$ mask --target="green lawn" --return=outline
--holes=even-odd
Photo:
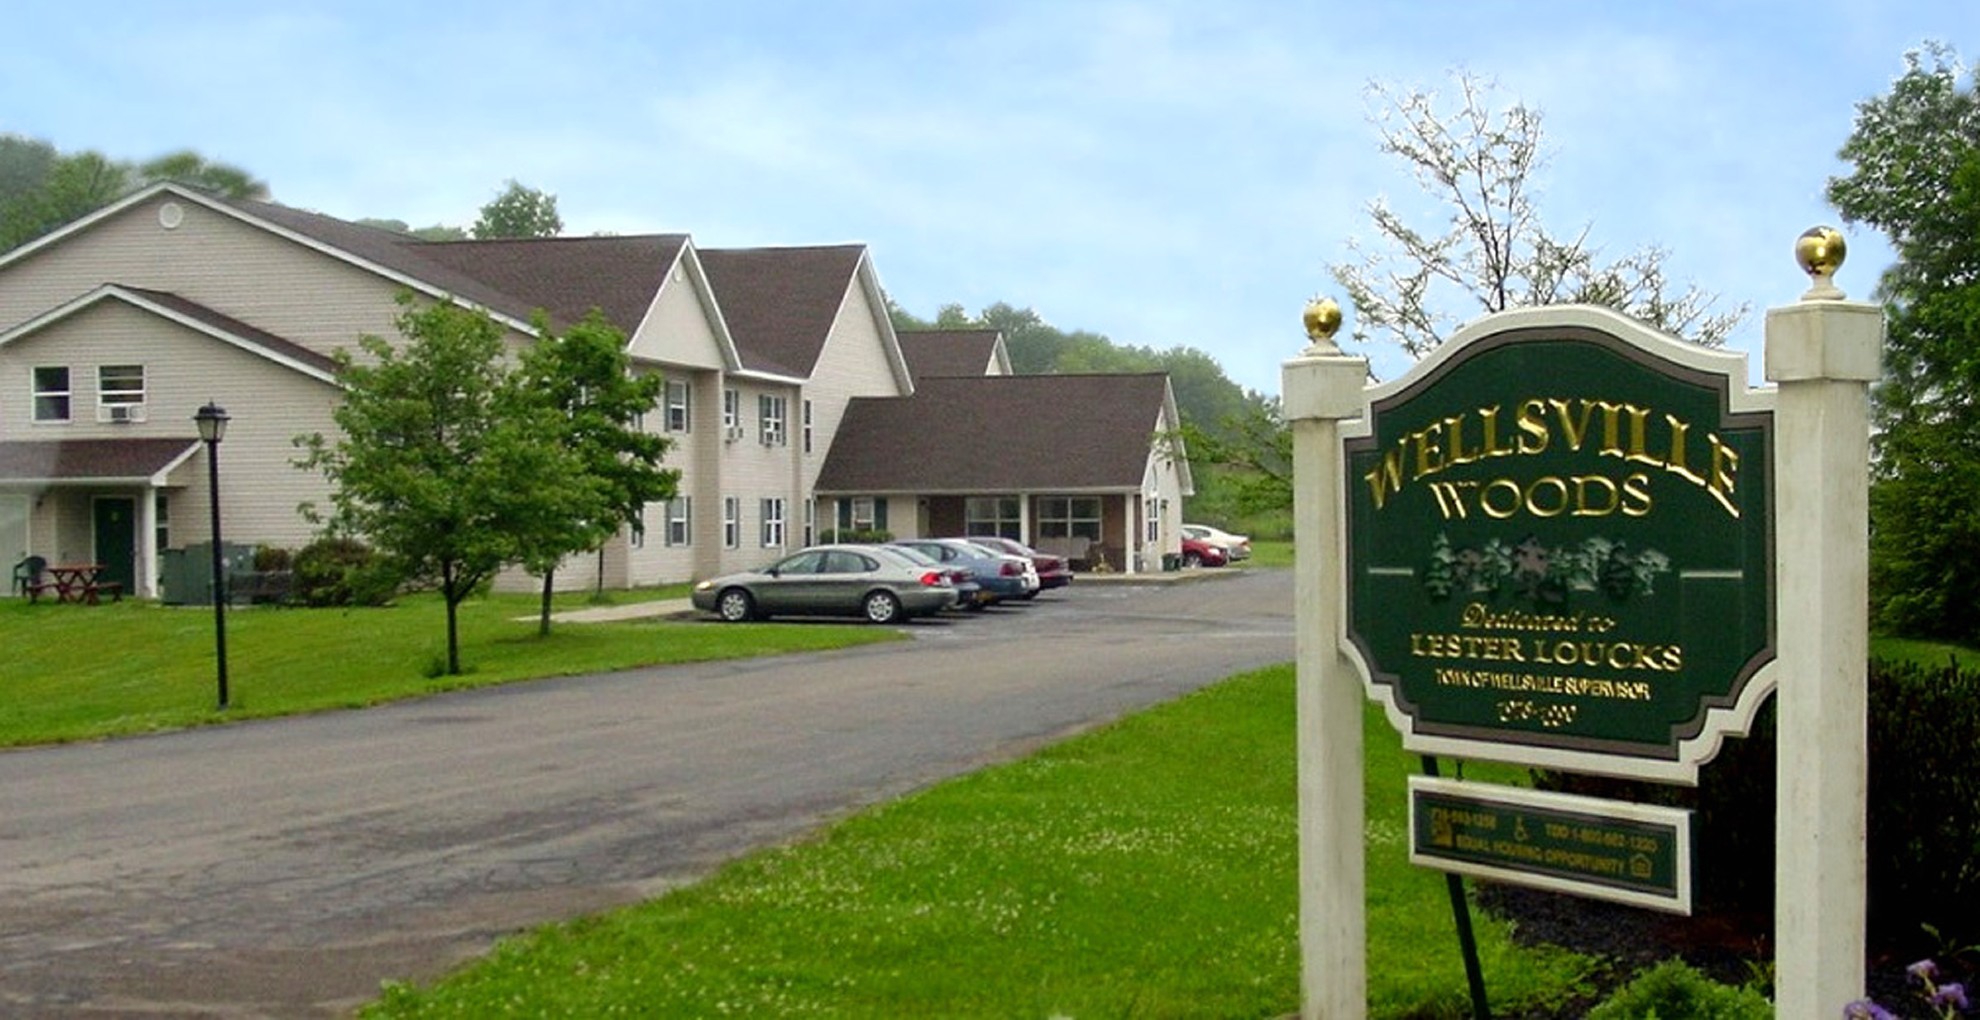
[[[1274,1017],[1298,1010],[1298,970],[1292,669],[1280,667],[1238,677],[1012,764],[973,774],[856,816],[807,841],[742,858],[708,880],[648,904],[514,938],[482,961],[429,988],[392,985],[368,1017],[608,1016]],[[1456,1018],[1469,1009],[1443,877],[1406,863],[1404,778],[1420,765],[1373,706],[1366,717],[1371,1003],[1374,1017]],[[1589,982],[1601,963],[1558,951],[1522,951],[1510,945],[1504,925],[1478,917],[1488,985],[1498,1009],[1564,998]],[[1517,781],[1520,771],[1472,766],[1471,777]]]
[[[1252,543],[1253,556],[1242,565],[1253,568],[1276,567],[1290,567],[1294,565],[1295,550],[1294,543],[1288,540],[1262,540],[1254,539]]]
[[[386,609],[245,608],[226,614],[231,709],[217,712],[214,617],[210,607],[170,607],[134,600],[91,607],[0,599],[0,648],[6,648],[5,698],[0,701],[0,747],[67,741],[379,703],[456,688],[651,665],[824,649],[897,638],[895,630],[853,624],[735,625],[656,620],[595,624],[556,623],[549,638],[538,638],[533,614],[539,602],[534,595],[493,595],[464,602],[460,612],[463,676],[440,676],[445,660],[445,608],[436,596],[419,594]],[[637,593],[611,593],[605,602],[685,596],[686,587]],[[559,596],[556,609],[578,609],[596,604],[586,595]]]
[[[1943,667],[1950,661],[1957,661],[1962,671],[1980,669],[1980,652],[1955,645],[1937,642],[1900,638],[1872,636],[1870,643],[1870,654],[1872,658],[1914,662],[1925,665]]]

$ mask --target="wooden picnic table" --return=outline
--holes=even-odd
[[[53,594],[58,602],[97,605],[103,595],[109,594],[114,602],[121,598],[121,583],[103,580],[104,566],[100,564],[50,564],[44,570],[45,580],[30,584],[29,589],[30,601],[37,601],[42,594]]]

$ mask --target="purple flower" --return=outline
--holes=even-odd
[[[1931,997],[1931,1003],[1934,1007],[1941,1008],[1949,1006],[1962,1010],[1969,1006],[1967,994],[1962,983],[1953,982],[1939,986]]]
[[[1865,999],[1850,1003],[1844,1007],[1844,1020],[1899,1020],[1897,1016],[1871,1000]]]
[[[1928,983],[1936,979],[1938,973],[1935,962],[1928,958],[1917,961],[1906,968],[1906,973],[1915,981]]]

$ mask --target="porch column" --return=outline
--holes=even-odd
[[[134,597],[147,598],[155,597],[157,588],[158,552],[156,545],[156,506],[159,490],[155,481],[139,490],[137,519],[136,560],[134,567]]]
[[[1132,574],[1138,572],[1139,545],[1137,541],[1137,522],[1140,514],[1132,512],[1143,499],[1143,495],[1138,489],[1131,497],[1123,493],[1123,504],[1122,523],[1124,531],[1124,556],[1123,573]]]

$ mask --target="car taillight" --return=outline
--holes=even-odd
[[[931,587],[940,586],[946,583],[946,578],[944,574],[938,571],[930,571],[922,575],[920,579],[920,585]]]
[[[1021,576],[1023,572],[1022,567],[1018,564],[1014,562],[1004,562],[1000,569],[1000,573],[1004,576]]]

